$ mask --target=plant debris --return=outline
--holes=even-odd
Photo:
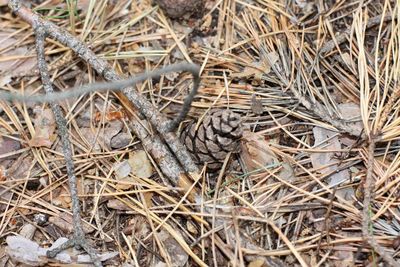
[[[122,80],[127,76],[136,76],[187,61],[200,66],[201,85],[192,100],[194,83],[191,74],[180,70],[150,78],[146,77],[123,91],[92,91],[50,103],[0,102],[0,237],[0,266],[35,265],[90,264],[90,257],[70,248],[51,259],[46,256],[48,249],[66,241],[65,237],[73,234],[72,202],[68,183],[71,172],[66,166],[63,137],[51,108],[54,103],[58,104],[71,145],[70,158],[74,166],[82,225],[88,242],[106,266],[358,266],[399,265],[400,212],[398,205],[400,153],[399,18],[399,2],[390,0],[368,1],[196,1],[52,1],[23,1],[41,20],[58,26],[64,34],[48,34],[43,42],[43,56],[48,66],[48,79],[56,93],[64,93],[83,85],[94,86],[98,82]],[[38,71],[36,52],[39,25],[33,29],[28,20],[0,0],[0,92],[34,97],[48,90]],[[173,119],[179,118],[185,103],[190,103],[191,109],[173,132],[167,127]]]

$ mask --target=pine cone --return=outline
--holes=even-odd
[[[182,132],[181,136],[181,140],[186,146],[188,150],[192,155],[195,161],[200,165],[207,163],[208,168],[212,171],[215,171],[221,168],[224,160],[229,152],[238,152],[239,146],[239,140],[241,137],[243,132],[240,115],[229,110],[217,110],[206,117],[196,131],[196,123],[192,123],[186,126]]]
[[[205,0],[154,0],[155,3],[159,5],[162,10],[166,13],[166,15],[173,19],[177,19],[181,18],[185,16],[195,15],[200,16],[203,12],[205,4]]]

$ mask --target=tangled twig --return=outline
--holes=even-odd
[[[10,0],[9,5],[16,14],[34,28],[37,38],[38,63],[44,87],[48,95],[44,97],[47,101],[51,101],[63,147],[63,153],[65,157],[71,196],[74,228],[74,238],[65,243],[56,250],[49,252],[49,256],[54,256],[60,251],[71,245],[80,246],[88,252],[96,266],[102,266],[94,251],[86,242],[81,224],[79,200],[77,194],[76,179],[72,157],[72,149],[68,134],[67,123],[62,114],[61,108],[53,102],[59,98],[71,97],[68,93],[54,93],[44,56],[44,45],[45,35],[55,39],[69,47],[88,63],[101,75],[110,81],[116,81],[116,87],[120,89],[138,81],[147,79],[149,77],[156,77],[168,71],[178,71],[188,69],[194,76],[194,89],[184,104],[189,106],[197,90],[199,83],[198,69],[194,65],[184,64],[172,66],[128,80],[124,80],[120,77],[116,73],[106,61],[100,59],[83,43],[70,34],[51,23],[42,19],[28,8],[24,7],[16,0]],[[144,122],[135,117],[131,118],[130,126],[145,148],[153,157],[160,166],[165,175],[169,178],[174,185],[185,183],[186,177],[183,172],[199,172],[197,167],[184,147],[179,141],[171,130],[174,125],[179,124],[179,120],[187,114],[182,114],[175,120],[171,122],[156,109],[142,96],[131,87],[122,89],[125,95],[134,105],[150,122],[163,138],[165,143],[156,135],[152,136],[147,130]],[[87,87],[74,90],[71,95],[80,94],[84,91],[99,90]],[[205,264],[195,255],[194,259],[200,266]],[[110,89],[111,84],[102,84],[104,89]],[[187,112],[189,108],[184,106],[183,112]],[[20,100],[27,99],[19,96]],[[169,150],[165,144],[169,144]]]
[[[152,155],[157,161],[170,161],[163,165],[171,166],[171,172],[165,174],[174,184],[178,184],[182,174],[182,168],[188,173],[192,172],[197,173],[200,171],[185,148],[180,142],[174,133],[170,132],[171,126],[170,121],[162,114],[146,99],[138,92],[131,87],[127,87],[121,90],[124,95],[134,106],[152,125],[158,131],[165,142],[172,151],[174,155],[159,155],[157,153]],[[19,0],[10,0],[9,5],[16,14],[22,19],[27,22],[35,28],[40,24],[48,36],[54,39],[70,48],[80,57],[89,64],[102,76],[109,81],[118,81],[123,80],[105,60],[98,58],[88,46],[65,30],[48,21],[41,18],[29,9],[21,5]],[[144,142],[144,140],[140,137],[147,138],[142,134],[146,131],[141,122],[134,121],[132,129],[136,135]],[[148,144],[147,150],[152,151],[158,151],[160,146],[166,146],[158,142],[152,142]],[[178,161],[171,165],[171,162],[176,161],[174,156],[175,155]]]

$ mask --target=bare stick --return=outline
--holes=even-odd
[[[77,194],[77,185],[72,156],[72,148],[67,127],[67,122],[64,117],[59,105],[51,101],[50,106],[55,116],[55,120],[57,124],[59,135],[61,139],[63,155],[65,159],[72,204],[74,235],[72,239],[55,249],[47,252],[48,257],[55,257],[58,253],[67,248],[73,246],[82,247],[90,256],[95,266],[102,266],[94,250],[87,244],[81,223],[80,208],[80,203]],[[45,32],[39,24],[35,29],[36,39],[36,47],[38,59],[38,67],[44,88],[47,94],[51,94],[54,92],[45,60],[44,44],[45,38]]]
[[[372,193],[374,188],[373,175],[374,152],[375,146],[375,140],[372,136],[368,148],[368,160],[367,173],[365,182],[364,187],[364,198],[363,202],[362,223],[362,233],[363,237],[374,250],[391,266],[400,266],[400,264],[393,259],[393,257],[388,255],[382,246],[380,246],[374,237],[372,231],[370,231],[370,227],[372,224],[370,217],[370,208],[372,197]]]

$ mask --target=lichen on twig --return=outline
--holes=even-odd
[[[73,222],[74,234],[72,238],[61,246],[47,252],[48,257],[55,257],[58,253],[67,248],[73,246],[82,247],[90,256],[95,266],[102,266],[95,252],[87,242],[82,226],[80,212],[80,202],[78,198],[77,181],[74,169],[74,164],[72,156],[72,146],[69,137],[67,122],[62,113],[61,107],[58,104],[51,101],[50,104],[52,110],[55,116],[55,121],[57,125],[59,134],[61,141],[63,154],[65,159],[69,185],[72,204]],[[45,37],[46,33],[40,24],[35,26],[36,43],[36,47],[38,59],[38,67],[46,94],[53,94],[54,92],[47,66],[44,49]]]

